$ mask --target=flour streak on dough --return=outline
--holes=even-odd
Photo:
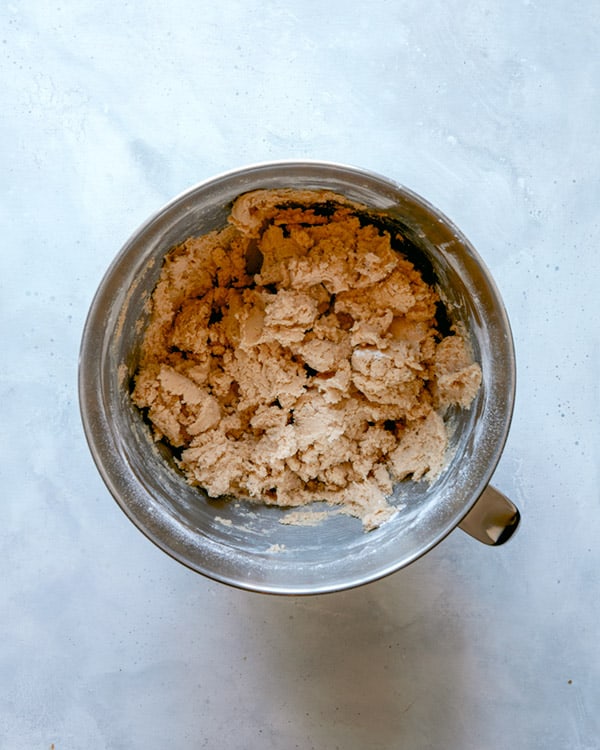
[[[178,463],[190,484],[202,486],[211,497],[229,495],[288,508],[323,501],[361,519],[366,530],[375,528],[398,511],[389,502],[393,484],[405,478],[432,480],[443,470],[448,439],[443,417],[451,403],[468,409],[480,385],[481,373],[459,331],[443,338],[436,326],[438,294],[395,247],[403,242],[365,220],[360,207],[335,193],[285,190],[257,191],[243,195],[234,202],[228,227],[185,241],[168,252],[152,300],[132,399],[152,423],[155,440],[164,440],[179,451]],[[320,514],[300,512],[304,523],[313,522]]]

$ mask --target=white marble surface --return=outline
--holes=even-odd
[[[600,747],[600,462],[600,338],[598,325],[600,122],[600,7],[594,0],[402,2],[250,2],[245,0],[108,3],[89,0],[13,0],[0,7],[1,214],[0,515],[0,746],[1,750],[210,748],[480,750],[563,748],[589,750]],[[474,242],[498,281],[513,325],[519,366],[518,395],[512,430],[494,482],[522,507],[522,530],[505,548],[487,549],[458,532],[409,569],[358,590],[312,598],[275,598],[236,591],[193,574],[156,549],[125,519],[98,477],[82,434],[76,392],[78,346],[88,305],[106,267],[130,233],[171,196],[212,174],[254,161],[298,157],[336,160],[376,170],[418,191],[447,213]]]

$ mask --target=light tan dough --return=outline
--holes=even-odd
[[[473,362],[465,337],[456,332],[443,338],[435,325],[438,296],[409,261],[393,248],[391,235],[365,220],[362,207],[335,193],[286,190],[258,190],[235,200],[227,228],[186,241],[169,251],[151,301],[152,308],[132,398],[148,415],[156,440],[164,440],[180,451],[179,465],[190,483],[204,487],[211,497],[230,495],[291,508],[322,500],[362,520],[365,529],[375,528],[397,512],[389,500],[394,483],[406,478],[432,480],[443,470],[448,438],[442,415],[451,404],[468,409],[481,384],[481,368]]]

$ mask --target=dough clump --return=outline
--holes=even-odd
[[[403,239],[365,219],[364,208],[337,194],[322,191],[258,190],[239,197],[234,203],[226,228],[188,239],[168,252],[151,301],[150,321],[145,333],[132,398],[150,421],[155,439],[167,442],[175,451],[177,462],[190,484],[203,487],[211,498],[227,495],[290,508],[322,500],[362,520],[365,529],[373,529],[397,512],[389,502],[394,482],[407,478],[433,480],[443,469],[448,441],[443,415],[451,404],[468,409],[480,386],[481,372],[461,334],[441,335],[435,317],[440,297],[400,251]]]

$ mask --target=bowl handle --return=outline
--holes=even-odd
[[[475,505],[459,525],[461,529],[482,543],[495,546],[503,544],[508,541],[516,530],[520,521],[520,513],[517,507],[503,494],[490,485],[488,485]]]

